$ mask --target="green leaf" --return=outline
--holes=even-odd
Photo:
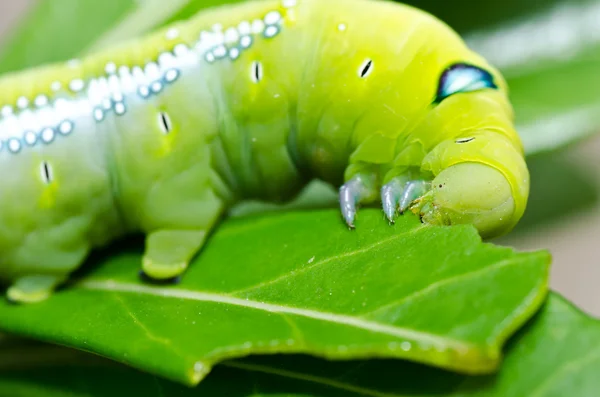
[[[146,0],[141,3],[117,24],[108,31],[95,40],[93,44],[87,48],[86,53],[91,53],[98,50],[107,48],[117,42],[133,39],[151,31],[156,28],[164,25],[164,22],[178,13],[183,8],[189,4],[191,0],[171,0],[167,2],[163,0]],[[204,0],[209,4],[214,2]]]
[[[39,0],[3,46],[0,52],[0,73],[10,72],[49,63],[63,61],[109,47],[118,42],[138,37],[170,22],[189,17],[202,9],[243,0],[171,0],[167,2],[160,0],[107,0],[103,2],[74,0]]]
[[[509,342],[502,368],[498,374],[486,376],[465,376],[417,364],[393,360],[330,362],[303,356],[258,357],[241,361],[230,361],[216,367],[212,374],[196,388],[192,389],[76,351],[52,346],[30,345],[8,341],[0,346],[0,388],[6,395],[26,397],[55,397],[67,395],[71,397],[111,396],[115,397],[135,395],[180,397],[195,396],[258,397],[286,396],[291,397],[502,397],[545,397],[558,396],[596,397],[600,386],[600,321],[589,318],[558,296],[552,295],[539,314]]]
[[[473,227],[431,227],[422,225],[415,216],[404,216],[392,227],[384,221],[380,211],[363,209],[360,214],[357,231],[351,231],[344,227],[337,210],[275,214],[231,220],[221,226],[178,285],[152,286],[137,279],[141,258],[139,244],[111,252],[86,271],[82,279],[40,304],[21,306],[0,303],[0,328],[6,331],[95,352],[141,369],[189,384],[198,383],[215,364],[225,359],[260,353],[305,353],[335,359],[370,357],[405,358],[468,373],[488,373],[498,368],[503,342],[536,311],[546,296],[549,256],[546,252],[523,253],[482,243]]]
[[[83,0],[39,0],[16,30],[11,34],[8,42],[4,45],[0,54],[0,73],[18,70],[46,63],[66,60],[77,55],[86,49],[103,32],[114,24],[128,12],[135,8],[135,0],[105,0],[101,1]]]
[[[512,102],[516,112],[518,128],[528,155],[555,150],[590,136],[600,130],[600,80],[596,72],[600,67],[600,41],[597,31],[597,16],[600,12],[598,1],[579,0],[565,2],[545,1],[537,12],[530,13],[527,17],[506,21],[494,28],[468,34],[465,38],[471,47],[501,69],[508,81]]]
[[[147,0],[140,5],[117,25],[94,42],[94,43],[86,52],[90,52],[109,47],[115,42],[127,40],[141,36],[153,30],[167,25],[174,22],[188,19],[200,11],[207,8],[238,3],[246,0],[173,0],[166,2],[163,0]]]
[[[528,154],[553,151],[559,148],[582,140],[600,131],[600,79],[596,73],[600,68],[600,46],[588,50],[593,54],[585,54],[572,58],[569,62],[533,72],[527,75],[513,77],[508,81],[511,85],[513,104],[519,111],[519,131]]]
[[[193,16],[200,11],[207,8],[226,5],[231,5],[242,2],[247,0],[189,0],[185,6],[180,8],[177,13],[175,13],[169,18],[163,20],[161,24],[156,26],[163,26],[172,22],[177,21],[184,20],[188,19]]]
[[[450,1],[430,0],[393,0],[395,1],[412,5],[428,11],[444,21],[454,29],[462,33],[468,33],[477,30],[486,30],[512,20],[530,20],[542,10],[550,8],[566,0],[530,0],[526,2],[519,0],[507,0],[500,2],[485,1],[477,2],[470,0],[454,0]],[[580,3],[586,0],[570,0],[571,4]]]
[[[171,0],[167,2],[160,0],[107,0],[102,2],[74,0],[38,0],[15,30],[9,35],[9,39],[0,52],[0,73],[10,72],[49,63],[63,61],[109,47],[118,42],[138,37],[170,22],[188,17],[201,9],[234,1],[214,0],[193,1],[189,0]]]

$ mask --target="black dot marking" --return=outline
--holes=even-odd
[[[256,83],[260,82],[263,78],[263,68],[261,63],[257,61],[254,61],[252,65],[252,70],[251,77],[252,75],[252,80]]]
[[[163,132],[166,134],[170,133],[172,130],[172,123],[170,117],[165,113],[160,111],[159,116],[159,124]]]
[[[439,184],[439,185],[440,190],[443,186],[442,184]]]
[[[362,79],[366,77],[372,72],[373,68],[373,62],[371,59],[367,59],[361,66],[359,70],[359,75]]]
[[[473,137],[469,138],[465,138],[456,140],[455,143],[460,144],[467,143],[472,141],[476,139]]]
[[[52,171],[50,165],[45,161],[43,161],[41,165],[40,170],[41,176],[44,183],[49,184],[51,183],[53,178],[52,173]]]

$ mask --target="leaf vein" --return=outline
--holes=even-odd
[[[550,390],[551,385],[555,383],[565,375],[595,360],[600,358],[600,348],[593,349],[576,360],[564,362],[548,375],[545,382],[541,382],[532,392],[529,396],[534,397],[544,396],[545,392]]]
[[[451,348],[461,352],[476,347],[472,344],[413,329],[402,327],[334,313],[267,303],[233,297],[224,295],[180,289],[161,288],[128,283],[124,283],[111,280],[87,280],[73,285],[75,287],[93,290],[142,294],[167,298],[173,298],[196,301],[217,303],[242,307],[273,313],[283,313],[350,326],[377,334],[381,334],[428,344],[444,349]]]
[[[303,374],[281,369],[277,369],[262,365],[243,363],[230,361],[221,364],[224,366],[254,372],[259,372],[304,381],[322,385],[354,393],[360,395],[372,397],[404,397],[399,395],[380,392],[376,390],[369,389],[362,387],[313,375]]]
[[[116,301],[120,304],[127,315],[132,319],[133,323],[139,327],[145,334],[149,340],[162,344],[174,350],[179,350],[173,345],[172,340],[162,337],[156,335],[143,324],[133,313],[119,294],[117,292],[119,291],[114,291],[113,295]],[[177,352],[180,354],[182,352]]]
[[[404,297],[366,313],[362,314],[361,317],[366,317],[374,315],[377,313],[402,304],[406,304],[419,297],[435,292],[441,287],[453,284],[457,282],[467,280],[473,277],[485,274],[490,271],[499,269],[508,266],[514,265],[517,263],[516,258],[507,258],[507,259],[497,262],[489,266],[439,280],[424,287]]]
[[[306,341],[304,337],[304,335],[300,329],[297,325],[296,322],[285,313],[279,313],[280,315],[289,326],[291,330],[292,334],[292,335],[296,337],[297,341],[303,345],[306,345]]]
[[[291,277],[295,277],[301,274],[305,273],[321,266],[335,260],[343,259],[367,252],[377,247],[407,236],[414,234],[419,231],[424,229],[424,226],[418,226],[418,227],[402,233],[397,234],[385,239],[379,241],[363,248],[337,255],[332,256],[316,262],[309,266],[303,268],[297,271],[293,271],[282,275],[273,279],[269,280],[241,289],[229,292],[228,294],[234,296],[239,296],[239,294],[244,293],[278,283]]]

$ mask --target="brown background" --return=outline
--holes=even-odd
[[[14,24],[18,22],[19,18],[27,8],[35,0],[0,0],[0,42],[2,42],[2,39],[5,35],[11,29]]]

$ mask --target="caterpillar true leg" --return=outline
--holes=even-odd
[[[420,197],[424,195],[431,187],[431,182],[426,181],[422,180],[416,180],[408,182],[401,197],[399,204],[399,210],[401,214],[416,200]]]
[[[396,210],[402,213],[418,198],[425,194],[431,188],[431,183],[424,180],[408,180],[408,176],[404,176],[400,177],[396,177],[382,187],[381,192],[381,196],[383,209],[389,221],[393,223],[396,215]]]
[[[340,187],[339,194],[340,208],[344,219],[350,228],[354,228],[354,223],[358,204],[365,203],[372,200],[376,195],[377,190],[375,184],[375,177],[368,175],[361,175],[359,174]]]
[[[7,296],[10,301],[21,303],[33,303],[42,301],[48,298],[53,293],[54,289],[66,279],[67,275],[62,276],[48,275],[31,275],[18,278],[7,291]]]
[[[194,256],[201,248],[206,238],[207,232],[203,230],[159,230],[148,235],[146,239],[146,250],[143,259],[142,267],[145,274],[150,277],[156,279],[169,279],[181,275],[187,268],[191,260]]]
[[[381,188],[381,198],[383,210],[386,216],[390,222],[394,222],[400,199],[408,182],[407,177],[396,177],[386,184]]]

